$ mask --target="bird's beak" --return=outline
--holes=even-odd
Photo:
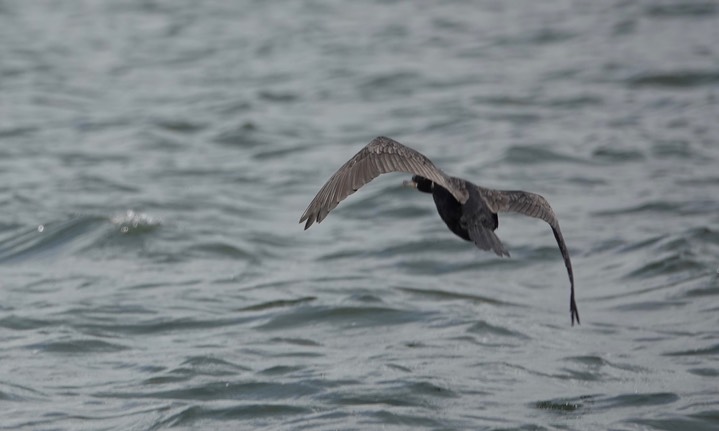
[[[410,180],[406,180],[402,182],[402,185],[405,187],[410,187],[415,188],[417,187],[417,183],[414,181]]]

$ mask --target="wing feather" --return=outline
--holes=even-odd
[[[493,212],[513,212],[544,220],[553,227],[558,226],[558,221],[552,208],[544,197],[534,193],[522,191],[510,191],[496,190],[478,187],[480,194]]]
[[[335,172],[323,186],[311,202],[300,219],[300,223],[305,222],[305,229],[309,228],[315,222],[320,223],[327,215],[333,209],[344,199],[381,174],[392,172],[404,172],[425,177],[445,188],[461,203],[465,203],[468,197],[467,192],[463,184],[448,176],[438,168],[424,155],[389,138],[379,137],[373,140]]]

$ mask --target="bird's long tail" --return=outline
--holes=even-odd
[[[509,257],[510,255],[500,240],[493,231],[485,227],[478,223],[472,223],[468,228],[468,232],[470,237],[476,246],[482,250],[493,251],[500,257],[504,256]]]

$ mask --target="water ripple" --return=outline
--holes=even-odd
[[[517,164],[522,165],[527,164],[552,163],[571,162],[577,164],[587,164],[587,161],[567,155],[538,146],[525,146],[517,145],[511,147],[505,151],[504,161],[511,164]]]
[[[704,348],[698,348],[687,350],[670,352],[664,354],[667,356],[687,356],[710,355],[715,355],[719,354],[719,344],[717,344],[712,346]]]
[[[679,87],[688,87],[709,86],[716,85],[719,81],[719,71],[715,70],[698,71],[690,70],[684,70],[667,73],[647,73],[631,78],[627,80],[628,84],[633,87],[666,87],[670,88]]]
[[[37,343],[26,346],[29,349],[56,354],[81,355],[95,353],[114,353],[129,349],[127,347],[116,343],[112,343],[100,340],[82,339],[73,340]]]
[[[387,307],[365,306],[360,307],[342,306],[337,307],[319,306],[307,306],[290,309],[269,319],[266,323],[261,324],[257,329],[266,330],[279,330],[292,327],[293,328],[309,325],[325,324],[337,328],[371,327],[378,325],[400,325],[426,318],[426,312],[421,312],[396,309]]]
[[[267,404],[258,403],[254,404],[237,405],[226,407],[214,407],[191,406],[183,409],[179,413],[174,413],[159,421],[152,429],[163,429],[169,427],[193,427],[211,421],[232,421],[233,423],[239,420],[246,420],[256,422],[264,418],[272,418],[299,415],[305,415],[311,413],[312,409],[308,407],[301,407],[294,404],[268,403]]]

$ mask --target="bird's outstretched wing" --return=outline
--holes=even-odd
[[[368,144],[340,168],[324,185],[310,203],[300,219],[300,223],[306,221],[305,229],[309,228],[314,222],[320,223],[327,215],[333,209],[348,196],[381,174],[392,172],[404,172],[425,177],[447,189],[460,203],[466,202],[468,194],[463,184],[448,176],[433,164],[426,156],[387,137],[377,137]]]
[[[521,191],[509,191],[495,190],[478,187],[481,196],[487,204],[490,209],[495,212],[514,212],[543,220],[548,223],[551,227],[564,261],[568,274],[570,282],[570,312],[572,324],[580,322],[577,306],[575,301],[573,272],[569,253],[562,235],[557,217],[546,199],[540,195],[529,192]]]

